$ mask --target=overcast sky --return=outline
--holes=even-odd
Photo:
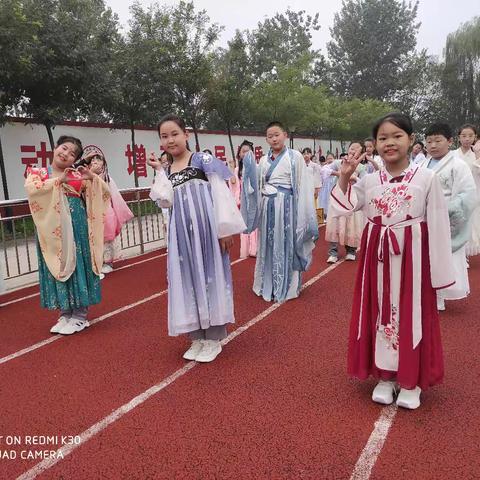
[[[289,7],[294,10],[304,10],[312,14],[320,12],[321,31],[314,32],[313,42],[315,47],[320,49],[326,54],[325,44],[330,40],[329,26],[332,27],[334,14],[341,9],[341,0],[193,0],[197,9],[205,9],[213,21],[225,27],[219,44],[225,46],[227,41],[232,37],[236,29],[254,29],[258,22],[265,18],[284,11]],[[419,30],[418,39],[418,48],[425,48],[433,55],[442,55],[448,33],[455,31],[463,22],[467,21],[480,14],[480,0],[420,0],[418,17],[422,24]],[[134,0],[106,0],[107,5],[118,14],[122,24],[126,26],[129,16],[129,7]],[[176,0],[164,0],[157,3],[171,5],[178,4]],[[149,0],[140,0],[141,5],[147,6],[155,2]]]

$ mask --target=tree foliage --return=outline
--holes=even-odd
[[[320,57],[320,52],[312,48],[312,37],[314,32],[320,30],[319,14],[312,16],[303,11],[297,12],[287,9],[285,13],[277,13],[272,17],[258,23],[257,28],[247,33],[251,64],[251,72],[256,79],[268,80],[275,77],[277,68],[287,67],[295,63],[298,58],[307,56],[311,62]]]
[[[480,17],[475,17],[472,21],[465,23],[455,32],[448,36],[445,51],[445,62],[443,76],[443,86],[445,95],[448,100],[448,109],[451,114],[449,119],[454,125],[459,126],[467,121],[480,124]]]
[[[405,71],[405,67],[416,46],[416,34],[420,24],[416,21],[418,1],[409,3],[393,0],[386,2],[382,0],[343,0],[341,11],[334,16],[334,24],[330,31],[332,39],[327,46],[331,68],[331,79],[333,88],[337,94],[352,97],[388,100],[395,91],[401,87]]]

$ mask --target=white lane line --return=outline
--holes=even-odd
[[[113,271],[118,271],[151,261],[152,260],[157,259],[163,257],[167,255],[165,252],[164,254],[153,256],[149,258],[119,267]],[[37,293],[32,294],[9,301],[4,303],[0,303],[0,307],[4,307],[8,305],[17,303],[34,297],[39,296],[39,292],[35,292]],[[14,290],[7,292],[10,293],[15,292],[16,290]],[[22,287],[17,290],[20,290],[27,287]],[[31,285],[38,285],[38,281],[36,283]]]
[[[63,338],[63,336],[59,334],[56,335],[44,340],[18,351],[2,358],[0,358],[0,365],[7,362],[24,355]],[[168,290],[167,289],[163,291],[155,294],[123,307],[121,307],[113,311],[103,315],[89,322],[91,326],[113,316],[159,297],[165,294]],[[246,259],[239,259],[231,263],[232,266]]]
[[[193,369],[198,363],[191,361],[171,375],[134,398],[80,434],[80,443],[65,446],[57,450],[56,454],[40,462],[17,478],[17,480],[32,480],[42,473],[55,465],[61,460],[87,441],[104,430],[110,425],[163,389]],[[284,305],[280,303],[275,303],[244,325],[238,328],[229,335],[221,344],[225,345],[241,334],[266,317],[275,310]],[[318,274],[306,283],[301,289],[304,290],[337,267],[344,261],[342,260],[330,266]]]
[[[157,293],[131,304],[124,306],[113,311],[103,315],[89,322],[92,325],[100,322],[106,319],[123,312],[131,309],[137,306],[150,301],[163,295],[168,291],[164,290],[158,293]],[[59,340],[63,338],[63,335],[58,334],[48,339],[42,341],[0,359],[0,364],[2,364],[24,355],[28,353],[38,349],[55,341]]]
[[[151,261],[152,260],[160,258],[167,256],[167,253],[164,253],[160,255],[153,256],[149,258],[128,264],[114,269],[114,272],[128,268]]]
[[[367,442],[355,466],[352,474],[349,480],[369,480],[373,468],[380,454],[399,407],[393,404],[383,408],[381,413]]]
[[[39,296],[39,292],[32,294],[16,299],[3,303],[0,304],[0,307],[4,307],[9,305],[12,304],[29,299],[34,297]]]

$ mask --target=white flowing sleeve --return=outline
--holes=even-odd
[[[349,184],[346,193],[343,192],[337,183],[332,190],[331,194],[329,210],[329,215],[337,216],[348,216],[353,214],[354,212],[362,210],[365,202],[365,187],[368,176],[365,176],[354,184]]]
[[[241,214],[237,206],[234,198],[225,181],[217,173],[207,173],[208,180],[210,184],[214,207],[218,238],[222,238],[241,233],[246,230],[246,226]]]
[[[149,195],[152,200],[155,201],[160,208],[168,208],[172,207],[173,203],[174,194],[173,190],[173,186],[166,174],[163,168],[155,172],[157,172]]]
[[[455,275],[453,266],[451,242],[450,227],[447,203],[437,176],[433,176],[427,198],[427,205],[426,212],[429,242],[429,249],[431,280],[433,288],[438,289],[445,288],[451,285],[455,282]]]

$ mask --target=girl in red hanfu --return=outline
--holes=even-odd
[[[342,162],[338,183],[332,191],[331,206],[337,214],[350,215],[359,210],[363,211],[367,221],[362,238],[360,263],[357,275],[351,319],[348,358],[348,374],[363,380],[371,375],[379,380],[371,397],[376,403],[389,404],[393,402],[398,389],[397,405],[409,409],[419,408],[421,391],[442,381],[444,372],[438,313],[436,306],[436,291],[452,284],[455,278],[452,263],[448,210],[440,184],[433,172],[409,163],[409,149],[414,142],[413,127],[409,117],[399,113],[392,113],[380,119],[372,129],[377,151],[385,163],[385,167],[352,185],[349,181],[360,160],[360,155],[350,155]]]

